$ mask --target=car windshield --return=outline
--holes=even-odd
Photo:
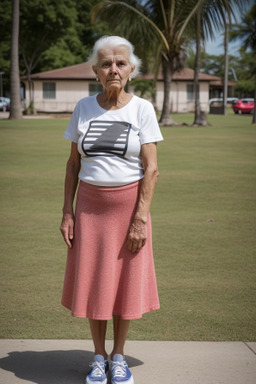
[[[255,101],[252,99],[241,99],[241,102],[245,104],[247,104]]]

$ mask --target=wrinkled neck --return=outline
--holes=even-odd
[[[123,107],[131,100],[132,96],[132,95],[127,93],[123,90],[122,90],[118,92],[114,91],[106,91],[103,93],[98,95],[97,100],[100,106],[105,109],[107,110],[111,110],[118,109]]]

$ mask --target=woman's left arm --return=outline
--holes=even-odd
[[[144,177],[141,182],[139,198],[137,207],[134,218],[129,231],[127,242],[128,249],[133,253],[137,253],[145,245],[147,237],[147,233],[146,229],[150,208],[159,174],[157,162],[157,143],[148,143],[142,145],[142,161],[144,169]]]

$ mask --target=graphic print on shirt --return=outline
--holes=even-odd
[[[126,153],[128,144],[129,133],[131,128],[131,124],[126,122],[118,121],[91,121],[88,129],[83,138],[82,143],[82,149],[86,156],[117,156],[124,157]]]

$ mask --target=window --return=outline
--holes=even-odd
[[[95,84],[91,83],[93,84],[89,84],[89,96],[91,96],[98,93],[102,93],[103,92],[103,88],[101,84]]]
[[[45,82],[43,84],[43,99],[56,99],[56,83],[50,82],[51,83]]]
[[[189,101],[193,101],[195,99],[194,94],[194,85],[192,84],[187,84],[187,100]],[[197,91],[199,92],[200,89],[198,85]]]

